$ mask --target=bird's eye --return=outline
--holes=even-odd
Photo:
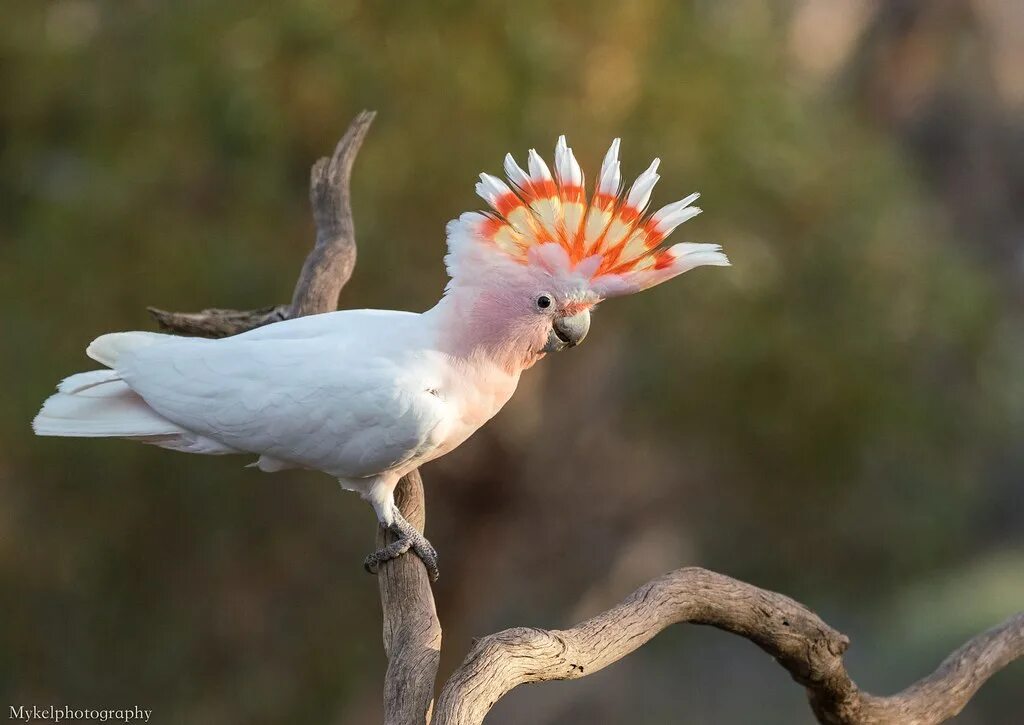
[[[552,300],[550,296],[546,294],[538,295],[536,302],[537,307],[542,310],[547,309],[552,305]]]

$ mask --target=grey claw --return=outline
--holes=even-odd
[[[381,549],[370,554],[364,561],[364,569],[371,574],[376,574],[379,570],[379,565],[383,562],[392,560],[406,553],[412,549],[424,564],[431,582],[437,581],[439,574],[437,563],[438,556],[436,550],[425,537],[402,517],[396,508],[394,521],[389,529],[396,536],[396,540]]]
[[[439,577],[439,571],[437,562],[438,558],[437,552],[426,538],[422,538],[422,542],[413,542],[413,549],[426,568],[430,582],[436,582]]]

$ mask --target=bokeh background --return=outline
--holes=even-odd
[[[539,364],[501,415],[460,450],[426,468],[429,534],[443,555],[437,599],[445,635],[442,675],[462,660],[472,638],[511,625],[566,626],[606,608],[648,579],[681,565],[702,565],[794,596],[851,636],[850,668],[863,687],[887,694],[922,676],[965,639],[1024,607],[1024,6],[1016,0],[794,1],[426,3],[46,0],[7,0],[0,29],[0,378],[0,704],[143,705],[158,723],[378,722],[384,661],[376,585],[360,568],[375,535],[371,510],[321,474],[257,474],[237,458],[198,458],[118,441],[34,439],[28,422],[60,376],[90,367],[83,346],[103,331],[152,328],[144,308],[254,307],[286,301],[313,234],[307,199],[308,170],[364,106],[380,113],[355,167],[354,198],[361,261],[340,305],[425,310],[442,291],[444,222],[481,204],[472,191],[478,171],[498,172],[504,151],[549,150],[564,131],[592,177],[610,138],[621,135],[627,177],[662,157],[658,204],[699,189],[706,213],[676,232],[680,239],[723,242],[735,267],[698,270],[648,293],[601,306],[587,345]],[[752,644],[712,630],[679,626],[613,667],[577,682],[520,688],[500,703],[489,723],[798,723],[811,721],[801,688]],[[988,683],[956,722],[1013,723],[1024,714],[1024,665],[1018,662]]]

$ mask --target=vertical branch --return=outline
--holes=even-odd
[[[378,579],[384,623],[383,630],[384,647],[389,661],[384,688],[384,725],[424,725],[430,721],[436,675],[439,664],[442,634],[426,569],[419,557],[407,555],[382,563],[379,568]],[[401,480],[395,492],[396,504],[404,517],[422,533],[425,526],[425,507],[422,480],[417,470]],[[377,544],[380,548],[394,540],[393,534],[378,525]]]
[[[314,248],[307,257],[294,291],[289,316],[294,317],[334,310],[337,306],[339,294],[351,276],[356,262],[356,247],[351,207],[350,178],[355,158],[375,116],[375,111],[362,111],[353,120],[330,158],[321,158],[312,166],[310,184],[310,200],[317,231]]]
[[[383,618],[383,641],[389,662],[384,689],[385,724],[427,723],[433,699],[434,684],[440,657],[441,630],[427,573],[421,561],[416,556],[404,556],[381,565],[378,576]],[[375,113],[363,111],[353,121],[330,158],[320,158],[311,169],[310,199],[317,230],[316,244],[305,262],[290,305],[290,316],[295,317],[335,309],[341,290],[352,274],[356,261],[356,249],[350,199],[350,180],[354,159],[373,120]],[[422,532],[425,527],[425,505],[422,480],[417,470],[401,480],[395,492],[396,503],[406,520]],[[378,526],[377,539],[380,546],[390,543],[393,534]]]

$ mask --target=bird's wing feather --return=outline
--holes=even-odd
[[[382,473],[430,452],[444,436],[451,414],[450,407],[430,391],[437,387],[430,360],[422,353],[362,350],[347,336],[308,339],[257,339],[191,340],[146,347],[125,356],[117,366],[122,378],[158,412],[181,426],[238,449],[258,453],[341,476],[360,477]]]
[[[333,338],[357,341],[362,345],[385,341],[389,337],[407,336],[421,321],[421,314],[391,310],[357,309],[329,312],[290,319],[259,327],[236,336],[236,339],[254,340],[285,339],[309,339],[328,336]]]

